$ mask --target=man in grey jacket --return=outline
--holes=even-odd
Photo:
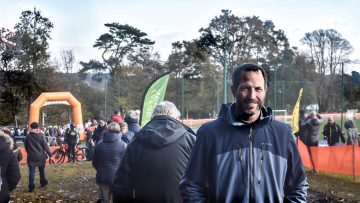
[[[45,168],[47,156],[52,157],[52,153],[50,150],[43,132],[39,129],[39,125],[37,122],[33,122],[30,126],[31,128],[30,133],[27,135],[25,143],[25,149],[27,153],[27,162],[29,169],[29,180],[28,191],[33,192],[35,188],[35,172],[36,168],[39,168],[40,182],[41,187],[45,187],[48,183],[48,182],[45,176]]]
[[[180,184],[181,194],[184,202],[261,202],[271,203],[284,202],[306,202],[308,185],[306,176],[296,144],[290,128],[287,124],[275,120],[270,108],[264,106],[267,87],[267,77],[265,71],[260,66],[253,64],[244,64],[234,69],[232,76],[232,94],[237,99],[234,103],[223,105],[217,119],[203,125],[197,132],[197,139],[193,149],[184,175]]]
[[[321,115],[315,112],[316,111],[311,111],[307,118],[301,123],[301,127],[305,130],[304,131],[306,138],[306,143],[304,143],[308,146],[318,146],[320,132],[321,122],[322,124],[322,119]]]

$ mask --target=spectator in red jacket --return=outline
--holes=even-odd
[[[114,110],[114,114],[111,116],[111,120],[114,122],[117,122],[118,124],[122,122],[123,122],[123,118],[121,114],[121,112],[116,110],[115,112]]]

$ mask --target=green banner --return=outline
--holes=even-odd
[[[144,126],[151,120],[151,116],[154,108],[157,104],[164,100],[166,90],[169,78],[170,77],[170,73],[168,73],[161,76],[152,82],[148,87],[144,94],[141,111],[140,125],[143,127]]]

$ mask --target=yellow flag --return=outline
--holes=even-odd
[[[292,129],[294,134],[298,132],[299,130],[299,124],[300,108],[300,103],[303,93],[303,88],[301,88],[299,92],[299,96],[293,110],[291,124]]]

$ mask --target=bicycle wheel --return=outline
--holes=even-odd
[[[85,151],[86,151],[85,148],[76,148],[75,153],[75,154],[76,161],[84,161],[86,156]]]
[[[53,158],[54,164],[56,164],[63,163],[65,158],[65,152],[60,149],[57,149],[52,152],[53,154]]]

